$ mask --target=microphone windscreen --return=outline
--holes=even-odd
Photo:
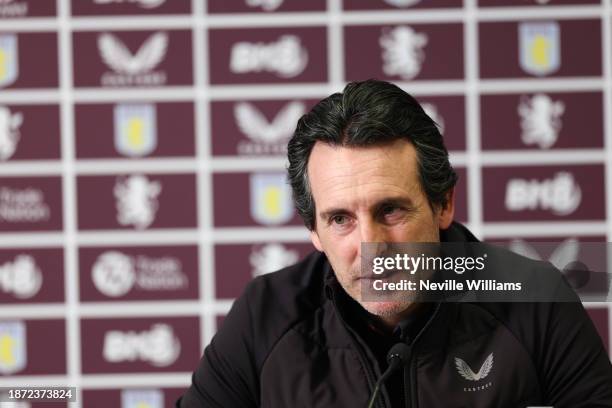
[[[411,353],[411,347],[404,343],[395,343],[390,349],[387,354],[387,361],[390,365],[392,361],[396,359],[400,359],[401,363],[404,365],[408,363],[410,359]]]

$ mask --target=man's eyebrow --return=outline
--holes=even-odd
[[[391,205],[402,206],[410,208],[414,207],[414,203],[410,198],[406,197],[389,197],[391,198],[386,198],[379,201],[374,204],[373,208],[379,209],[381,207],[387,205]]]
[[[389,197],[380,200],[374,203],[371,207],[375,212],[381,209],[381,207],[388,205],[402,206],[410,209],[414,207],[414,203],[410,198],[406,197]],[[334,207],[319,213],[319,218],[325,220],[329,218],[334,215],[350,213],[350,211],[344,208],[340,207]]]

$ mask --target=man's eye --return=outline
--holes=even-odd
[[[388,215],[392,214],[398,210],[398,208],[394,206],[385,206],[384,208],[383,206],[382,213],[384,215]]]
[[[347,217],[343,215],[337,215],[332,217],[332,223],[339,225],[342,225],[347,223]]]

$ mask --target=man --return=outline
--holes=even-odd
[[[386,354],[396,342],[409,347],[402,368],[390,376],[374,405],[378,407],[517,407],[551,405],[558,407],[612,407],[612,368],[600,339],[580,303],[414,303],[404,298],[393,297],[382,301],[366,301],[359,292],[373,277],[361,273],[362,242],[376,243],[478,241],[465,227],[453,222],[455,174],[437,127],[413,98],[392,84],[372,80],[348,84],[344,90],[323,100],[301,119],[288,146],[289,167],[288,171],[296,206],[311,234],[312,243],[319,250],[300,263],[254,280],[236,302],[209,346],[193,376],[193,383],[178,405],[182,407],[366,407],[378,379],[387,368]],[[535,262],[518,257],[510,259],[515,269],[533,269]]]

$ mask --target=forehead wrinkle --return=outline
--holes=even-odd
[[[328,145],[318,141],[313,148],[313,152],[318,151],[325,156],[334,155],[333,159],[334,169],[347,174],[352,175],[362,173],[366,171],[374,172],[383,168],[386,173],[391,170],[410,171],[410,164],[400,159],[399,162],[397,157],[393,158],[393,154],[400,153],[402,159],[407,157],[406,146],[397,147],[396,144],[402,141],[398,141],[388,146],[360,147],[348,147]],[[318,170],[312,159],[308,161],[308,171]],[[355,152],[359,152],[356,156]]]
[[[362,208],[371,209],[385,200],[403,198],[408,199],[415,203],[418,200],[413,193],[414,188],[409,185],[400,185],[390,182],[382,182],[377,180],[367,179],[368,180],[357,185],[353,184],[345,184],[340,186],[330,183],[322,192],[327,194],[321,206],[321,212],[325,212],[329,208],[356,209]],[[346,194],[347,189],[355,194]],[[373,184],[374,188],[370,188]]]
[[[350,174],[337,174],[328,176],[321,184],[321,190],[324,192],[345,189],[355,189],[367,187],[372,185],[377,186],[384,186],[392,188],[407,188],[409,183],[406,183],[406,178],[401,178],[401,184],[396,183],[393,176],[389,174],[369,174],[369,172],[362,172],[357,176]]]
[[[383,190],[387,190],[391,189],[401,192],[411,192],[416,188],[411,181],[418,182],[406,172],[406,177],[402,177],[398,178],[393,172],[385,172],[385,169],[368,169],[353,174],[349,172],[337,173],[328,174],[324,179],[319,182],[320,191],[322,194],[338,192],[348,190],[358,190],[372,186],[376,187],[369,193],[375,192],[379,187]]]
[[[343,158],[347,164],[339,166],[339,169],[346,168],[350,175],[357,174],[365,176],[369,173],[373,173],[375,174],[380,171],[384,172],[386,174],[390,171],[405,170],[402,165],[398,165],[397,161],[392,159],[388,151],[384,150],[378,150],[374,152],[371,152],[363,157],[357,157]]]

